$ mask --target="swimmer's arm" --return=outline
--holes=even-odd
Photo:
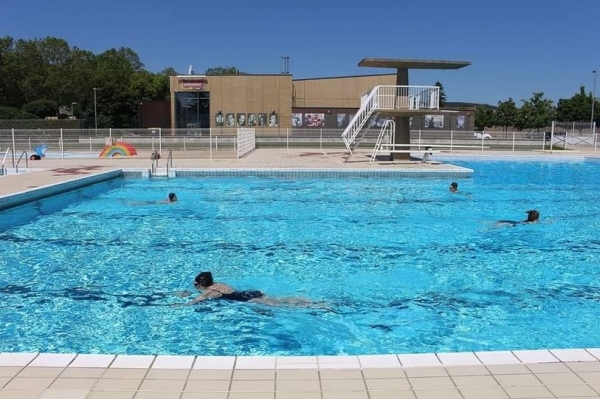
[[[203,301],[214,298],[217,298],[221,296],[221,294],[217,292],[209,290],[198,296],[194,299],[193,300],[186,303],[187,306],[195,305],[196,304]]]

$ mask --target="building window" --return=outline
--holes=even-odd
[[[175,95],[175,112],[176,128],[186,128],[190,129],[197,128],[210,128],[210,103],[209,92],[177,92]]]

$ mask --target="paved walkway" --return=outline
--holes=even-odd
[[[600,398],[600,349],[578,350],[489,352],[442,354],[329,357],[250,357],[138,356],[43,354],[0,354],[0,398],[15,398],[72,399],[87,398],[186,399],[191,398],[218,399],[344,399],[513,398]],[[320,168],[344,169],[369,168],[425,168],[431,170],[445,166],[417,161],[368,163],[368,152],[356,154],[347,163],[345,151],[288,150],[259,150],[242,159],[207,159],[193,153],[175,154],[174,168]],[[151,168],[149,153],[133,158],[99,159],[46,159],[30,162],[31,172],[0,177],[0,196],[87,176],[104,171],[125,168]],[[529,156],[533,153],[502,153],[511,156]],[[534,154],[547,157],[564,156],[557,154]]]

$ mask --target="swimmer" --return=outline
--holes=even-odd
[[[302,307],[308,307],[313,303],[303,298],[281,298],[277,299],[268,297],[260,291],[252,290],[239,291],[224,283],[214,282],[211,272],[205,271],[197,275],[193,283],[195,288],[201,293],[195,298],[184,305],[190,306],[209,299],[219,299],[240,302],[248,302],[259,303],[273,306],[282,305],[290,305]],[[189,293],[183,293],[178,296],[185,296],[190,295]]]
[[[530,210],[526,211],[527,215],[527,219],[521,222],[514,221],[508,220],[501,220],[497,222],[496,221],[496,225],[502,225],[507,224],[505,225],[515,226],[519,224],[525,224],[536,223],[539,219],[540,215],[538,211],[536,210]]]
[[[455,193],[458,192],[458,184],[456,182],[452,182],[450,185],[449,189],[451,193]]]
[[[150,201],[132,202],[128,204],[130,205],[145,205],[156,204],[173,203],[178,201],[176,194],[171,192],[171,194],[170,192],[165,200],[155,201]]]

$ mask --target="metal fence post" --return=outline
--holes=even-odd
[[[323,147],[323,129],[320,129],[320,148],[322,151]]]
[[[210,128],[209,131],[209,156],[212,161],[212,128]]]
[[[15,168],[15,153],[16,149],[15,148],[16,144],[15,139],[15,130],[16,129],[12,128],[12,167]]]
[[[162,157],[162,128],[159,127],[159,153]]]
[[[484,149],[485,132],[486,131],[482,131],[482,136],[481,147],[481,151],[485,150]]]
[[[513,153],[515,150],[515,138],[516,132],[513,130],[512,148]]]
[[[596,132],[596,122],[594,122],[593,125],[594,144],[594,150],[596,153],[597,146],[597,142],[598,140]]]
[[[419,151],[421,147],[421,131],[422,133],[421,129],[419,129],[418,138],[418,147]],[[409,147],[408,149],[410,149]]]
[[[60,131],[60,141],[61,155],[61,159],[64,159],[64,149],[63,132],[63,128],[61,128]]]
[[[109,137],[112,145],[112,128],[109,128]]]
[[[28,138],[29,147],[29,151],[30,153],[32,152],[31,141],[31,137]]]
[[[286,128],[286,149],[289,149],[289,128]]]
[[[451,130],[450,133],[450,150],[454,149],[453,148],[453,130]]]
[[[90,153],[93,152],[92,140],[91,136],[89,139],[90,149]]]
[[[554,152],[553,151],[553,141],[555,126],[555,121],[552,121],[551,129],[550,146],[550,153]],[[545,142],[545,138],[546,134],[544,132],[544,144]],[[543,149],[545,150],[545,143]],[[566,135],[565,138],[566,140]]]

